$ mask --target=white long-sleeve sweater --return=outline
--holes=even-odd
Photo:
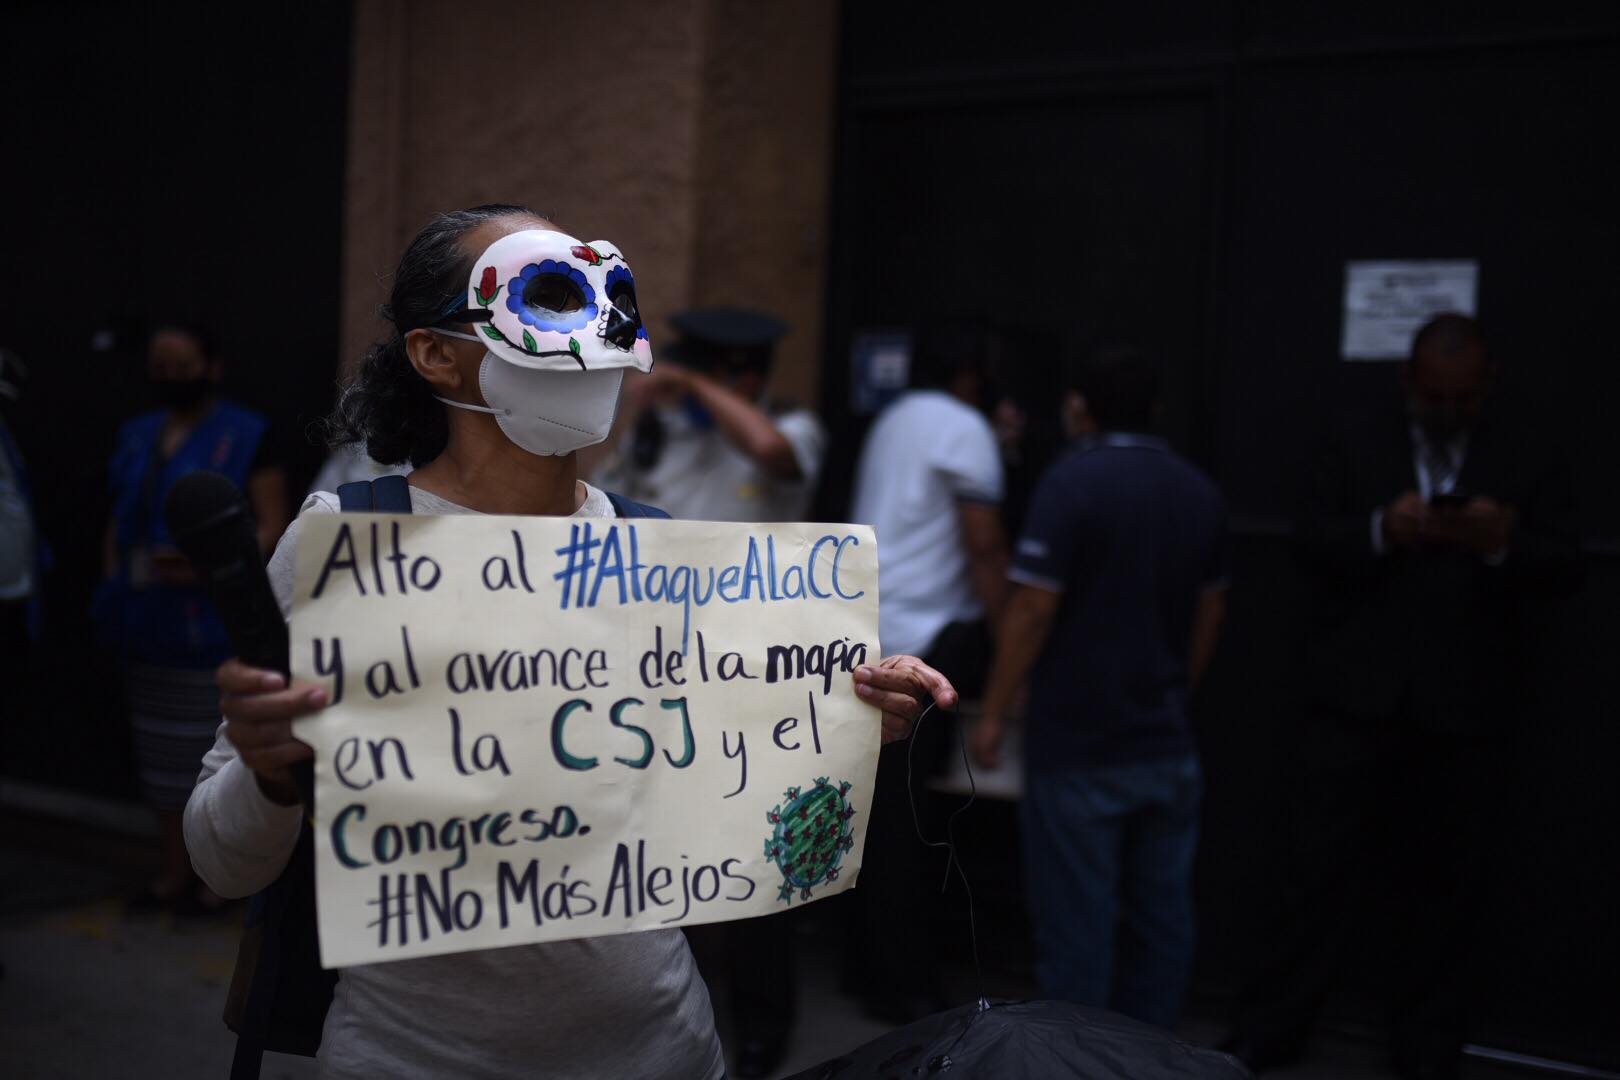
[[[412,959],[342,969],[318,1056],[322,1077],[625,1077],[713,1078],[725,1073],[708,994],[681,931],[673,929]],[[210,887],[223,896],[248,896],[275,881],[297,841],[302,808],[278,806],[266,797],[225,736],[223,723],[185,811],[185,836],[194,866]],[[285,533],[267,569],[284,614],[290,609],[297,521]],[[412,487],[414,513],[473,512]],[[611,505],[601,491],[590,486],[576,516],[612,516]],[[307,499],[301,513],[337,512],[337,497],[321,491]]]

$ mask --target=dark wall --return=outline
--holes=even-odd
[[[7,255],[0,263],[0,342],[23,355],[33,372],[26,400],[6,415],[32,471],[41,527],[57,558],[47,584],[47,633],[29,657],[36,679],[26,705],[7,692],[7,773],[106,790],[126,789],[131,774],[116,749],[123,739],[123,716],[89,645],[86,606],[100,570],[100,544],[107,513],[104,466],[118,422],[145,407],[143,324],[164,319],[201,320],[213,329],[226,365],[226,394],[268,414],[279,431],[295,496],[320,460],[303,427],[325,410],[335,377],[348,54],[348,4],[307,5],[294,15],[270,5],[155,4],[33,5],[7,8],[0,37],[0,78],[7,107],[0,120]],[[111,328],[110,348],[92,351],[92,336]]]
[[[1343,261],[1358,258],[1460,255],[1481,262],[1479,304],[1494,355],[1503,364],[1503,399],[1551,415],[1572,442],[1582,491],[1601,492],[1607,468],[1596,463],[1620,457],[1620,431],[1603,419],[1601,403],[1620,391],[1613,336],[1605,333],[1600,313],[1613,302],[1620,219],[1614,208],[1615,150],[1599,133],[1614,116],[1602,106],[1616,91],[1620,44],[1611,36],[1321,60],[1285,58],[1245,66],[1234,92],[1226,279],[1222,284],[1219,414],[1263,422],[1220,424],[1214,463],[1238,506],[1261,512],[1281,511],[1290,476],[1267,450],[1278,434],[1293,442],[1308,433],[1314,409],[1347,400],[1371,404],[1390,390],[1388,365],[1336,362]],[[1593,538],[1620,539],[1620,506],[1599,497],[1586,503],[1587,530]]]
[[[1035,467],[1050,455],[1062,344],[1125,337],[1151,345],[1168,359],[1167,435],[1214,476],[1228,497],[1235,530],[1231,615],[1221,655],[1197,706],[1210,784],[1198,891],[1203,929],[1198,986],[1217,999],[1231,991],[1256,940],[1266,932],[1281,845],[1288,737],[1298,715],[1295,671],[1308,596],[1289,539],[1301,468],[1330,409],[1398,409],[1393,365],[1338,360],[1344,261],[1365,258],[1478,258],[1480,315],[1502,372],[1498,402],[1539,420],[1537,431],[1567,444],[1582,493],[1589,575],[1585,589],[1538,623],[1520,663],[1527,692],[1507,754],[1480,958],[1478,1040],[1610,1066],[1620,1061],[1611,959],[1620,953],[1620,885],[1606,869],[1620,797],[1607,779],[1620,755],[1613,694],[1601,661],[1620,645],[1620,503],[1612,497],[1620,431],[1607,416],[1620,384],[1608,314],[1620,289],[1620,172],[1610,131],[1620,84],[1620,19],[1609,7],[1545,4],[1499,16],[1466,4],[1226,4],[1061,9],[919,14],[911,4],[846,4],[824,403],[841,440],[818,509],[843,514],[864,420],[848,414],[847,346],[854,332],[946,315],[983,317],[1006,329],[1014,345],[1001,377],[1021,398],[1036,430]],[[1389,918],[1400,918],[1400,883],[1383,882],[1336,1015],[1371,1019]]]

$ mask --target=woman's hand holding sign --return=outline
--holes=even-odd
[[[915,657],[901,654],[887,657],[875,665],[860,665],[853,673],[856,691],[861,700],[882,709],[882,743],[886,744],[906,738],[916,721],[930,703],[944,709],[955,708],[959,696],[945,676]]]
[[[246,766],[253,770],[264,795],[281,805],[292,805],[300,800],[289,766],[313,757],[313,748],[291,735],[291,720],[322,709],[327,703],[326,689],[304,685],[288,687],[286,679],[279,673],[250,666],[235,658],[226,661],[217,671],[216,680],[221,692],[221,710],[226,720],[226,734]]]

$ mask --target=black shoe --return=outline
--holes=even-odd
[[[1216,1049],[1237,1059],[1256,1075],[1268,1070],[1294,1064],[1303,1057],[1304,1041],[1261,1041],[1243,1031],[1235,1031]]]
[[[743,1042],[736,1062],[736,1075],[742,1080],[757,1080],[774,1075],[784,1056],[786,1047],[784,1039],[768,1040],[751,1039]]]

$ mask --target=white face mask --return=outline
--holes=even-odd
[[[606,439],[615,418],[624,368],[563,371],[536,370],[506,363],[487,349],[479,370],[479,387],[488,408],[438,397],[444,404],[466,410],[493,414],[504,434],[522,449],[540,456],[564,455]],[[472,335],[438,329],[434,332],[477,342]]]

